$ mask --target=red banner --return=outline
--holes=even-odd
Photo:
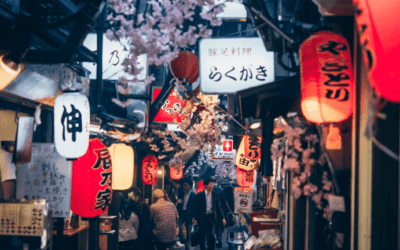
[[[159,110],[154,119],[154,122],[165,123],[180,123],[183,116],[181,112],[185,104],[185,103],[181,101],[176,97],[177,93],[176,89],[174,87],[174,89],[169,96],[162,106]],[[153,103],[161,92],[161,88],[153,88]]]

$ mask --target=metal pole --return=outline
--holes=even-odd
[[[89,250],[98,250],[99,248],[99,216],[97,216],[93,218],[89,218],[89,226],[90,224],[89,233]]]

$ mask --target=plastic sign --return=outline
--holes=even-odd
[[[222,140],[222,145],[216,145],[213,152],[213,155],[211,155],[211,160],[219,160],[230,161],[234,161],[234,160],[236,156],[236,149],[233,149],[233,140],[229,139],[224,139],[226,140]]]
[[[234,205],[235,213],[248,213],[252,212],[253,200],[253,189],[250,187],[235,187],[234,190]]]
[[[112,189],[115,190],[126,190],[132,187],[133,182],[134,170],[134,152],[132,147],[128,146],[123,143],[114,143],[107,149],[109,150],[113,167],[112,170],[112,178],[113,176]]]
[[[353,108],[353,86],[354,82],[351,57],[350,48],[346,39],[340,35],[329,31],[321,31],[313,34],[301,44],[299,52],[301,80],[301,107],[303,114],[307,120],[318,124],[338,122],[344,121],[351,116]]]
[[[157,158],[153,155],[148,155],[143,159],[142,166],[142,179],[145,184],[150,185],[154,184],[157,180],[158,162]]]
[[[89,218],[97,216],[104,213],[107,210],[112,198],[112,164],[111,157],[107,148],[98,138],[94,139],[90,139],[88,149],[86,153],[73,162],[71,185],[71,208],[72,212],[80,216]]]
[[[274,72],[274,52],[267,52],[261,38],[224,38],[222,39],[202,39],[200,42],[200,88],[202,93],[207,94],[234,94],[238,91],[265,84],[274,81],[275,77]]]
[[[54,108],[54,139],[57,152],[62,156],[68,159],[75,159],[85,154],[88,148],[89,140],[90,109],[88,98],[87,97],[77,92],[68,92],[57,97]]]
[[[177,93],[176,89],[174,87],[174,89],[169,96],[157,113],[153,121],[155,122],[164,123],[180,123],[183,116],[182,111],[185,104],[185,103],[180,100],[176,97]],[[153,103],[161,92],[161,88],[153,88]]]
[[[243,187],[249,187],[253,185],[255,181],[255,170],[245,170],[238,167],[237,168],[237,184]]]
[[[237,153],[236,158],[235,164],[240,168],[244,169],[245,170],[251,170],[255,169],[256,170],[259,168],[261,160],[261,150],[262,136],[258,136],[252,137],[245,135],[243,137]]]

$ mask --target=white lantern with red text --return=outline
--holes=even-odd
[[[113,168],[112,169],[112,179],[113,177],[112,188],[114,190],[125,190],[130,189],[133,183],[134,167],[134,152],[132,147],[128,146],[123,143],[116,143],[111,145],[108,149],[110,153]]]
[[[89,142],[90,107],[87,97],[77,92],[67,92],[57,97],[55,101],[54,110],[54,140],[57,151],[62,156],[68,159],[76,159],[85,154],[88,148]]]

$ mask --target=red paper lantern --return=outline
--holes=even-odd
[[[243,137],[244,141],[244,148],[246,157],[251,161],[257,161],[261,159],[261,152],[262,136],[257,136],[251,137],[247,135]]]
[[[239,167],[237,167],[237,182],[240,186],[245,187],[249,187],[253,185],[255,180],[255,177],[254,170],[245,170]]]
[[[170,175],[171,179],[178,180],[182,178],[183,176],[183,167],[182,160],[180,157],[179,160],[175,165],[170,165]]]
[[[151,185],[157,181],[158,162],[157,158],[153,155],[148,155],[143,159],[142,166],[142,179],[146,185]]]
[[[112,167],[111,158],[107,147],[97,139],[90,139],[88,148],[86,153],[73,162],[72,178],[71,183],[71,210],[76,214],[83,217],[94,217],[104,213],[107,209],[112,199],[112,187],[111,183],[112,177]]]
[[[329,31],[320,31],[312,35],[301,44],[299,52],[301,79],[301,107],[303,114],[307,120],[318,124],[340,122],[346,120],[351,116],[353,108],[353,96],[352,92],[354,83],[350,50],[347,40],[342,36]]]
[[[170,69],[173,75],[177,80],[179,82],[183,84],[189,84],[193,83],[198,79],[199,75],[199,61],[197,56],[192,52],[186,50],[182,50],[181,52],[180,50],[178,57],[171,61],[170,65]]]
[[[397,66],[400,55],[400,40],[397,32],[400,26],[400,22],[398,18],[400,14],[400,2],[387,0],[383,1],[359,0],[352,0],[358,10],[355,15],[360,36],[360,43],[363,49],[364,59],[369,70],[369,80],[374,89],[384,98],[393,102],[400,102],[400,84],[398,84],[400,73]]]

